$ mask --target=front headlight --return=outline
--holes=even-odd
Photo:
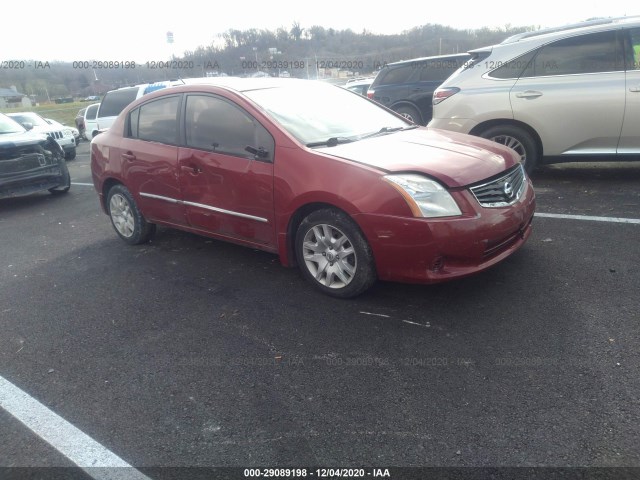
[[[414,216],[430,218],[438,217],[457,216],[462,214],[456,202],[445,188],[437,182],[421,175],[415,174],[400,174],[398,175],[389,175],[382,177],[387,181],[395,188],[399,191],[409,206]]]

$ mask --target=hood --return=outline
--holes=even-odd
[[[10,149],[37,144],[46,145],[48,136],[46,134],[30,131],[26,131],[22,132],[5,134],[0,134],[0,149]]]
[[[7,134],[0,134],[0,160],[12,159],[26,152],[47,150],[50,151],[56,150],[60,155],[64,155],[64,152],[57,142],[47,135],[30,131],[28,132],[23,132]]]
[[[374,167],[387,172],[417,172],[426,174],[451,188],[461,187],[478,182],[503,172],[517,163],[517,155],[510,149],[494,142],[477,137],[458,133],[421,127],[416,129],[385,134],[351,143],[342,144],[332,147],[323,147],[315,150],[328,155]]]

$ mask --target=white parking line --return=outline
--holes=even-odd
[[[112,480],[116,479],[137,480],[150,480],[149,478],[71,424],[4,378],[0,375],[0,407],[16,418],[31,430],[92,477],[98,480]]]
[[[94,186],[93,183],[85,183],[75,182],[71,182],[72,185],[87,186]]]
[[[640,224],[640,219],[627,218],[611,217],[590,216],[584,215],[571,215],[561,214],[539,213],[535,213],[536,217],[548,218],[567,219],[574,220],[593,221],[615,223]]]

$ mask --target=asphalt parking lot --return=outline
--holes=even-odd
[[[151,467],[387,467],[639,467],[629,475],[640,474],[640,346],[640,162],[551,166],[533,175],[539,205],[533,235],[523,249],[503,263],[475,277],[432,287],[381,283],[359,298],[346,301],[325,297],[305,283],[296,270],[283,268],[274,255],[162,228],[150,244],[131,248],[119,240],[99,206],[91,183],[87,142],[79,146],[77,159],[68,163],[74,184],[67,196],[40,195],[0,201],[0,401],[0,467],[67,467],[90,450],[107,465],[130,465],[152,478],[165,478],[169,472]],[[24,415],[34,420],[29,428],[15,418],[15,405],[32,405]],[[60,416],[57,424],[47,412]]]

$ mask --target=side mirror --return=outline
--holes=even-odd
[[[247,146],[244,150],[252,154],[256,159],[260,158],[263,159],[268,158],[269,154],[269,152],[262,147],[257,148],[249,146]]]
[[[22,126],[28,131],[33,129],[33,124],[29,122],[25,122],[21,124],[23,125]]]

